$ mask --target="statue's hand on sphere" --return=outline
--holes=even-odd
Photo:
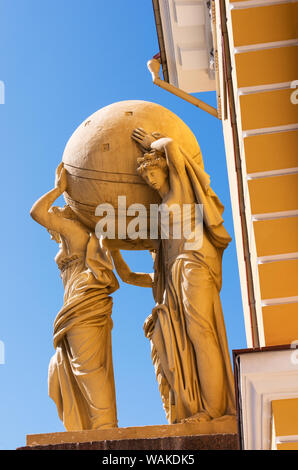
[[[132,134],[132,138],[141,148],[143,152],[148,152],[151,148],[151,144],[157,140],[155,139],[159,139],[161,135],[158,133],[147,134],[145,130],[142,128],[135,128]]]
[[[67,173],[65,168],[64,167],[63,162],[61,162],[57,168],[56,170],[55,181],[55,187],[61,191],[61,195],[67,188]]]

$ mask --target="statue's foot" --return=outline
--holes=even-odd
[[[181,423],[188,423],[205,422],[210,421],[211,419],[210,415],[206,412],[199,412],[189,417],[182,420]]]

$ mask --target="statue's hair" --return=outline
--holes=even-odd
[[[67,204],[62,207],[56,206],[52,206],[49,210],[59,216],[69,219],[74,220],[78,220],[77,216],[68,204]]]
[[[164,153],[155,150],[149,153],[145,153],[143,157],[137,159],[138,166],[137,167],[137,171],[141,176],[145,173],[148,168],[159,168],[168,171],[168,167],[166,159]]]

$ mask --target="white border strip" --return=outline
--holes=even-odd
[[[298,216],[298,210],[289,210],[291,211],[274,212],[270,213],[256,214],[252,214],[252,221],[270,220],[275,219],[291,217],[295,217]]]
[[[242,9],[258,7],[265,6],[270,6],[282,4],[289,3],[289,0],[246,0],[248,1],[238,2],[231,2],[230,5],[230,9],[235,9],[239,10]]]
[[[236,54],[246,52],[254,52],[254,51],[270,49],[284,47],[294,46],[298,45],[298,39],[289,39],[291,40],[278,41],[263,43],[253,44],[242,46],[234,47],[234,54]]]
[[[294,124],[279,126],[264,128],[255,129],[247,130],[242,132],[242,136],[243,138],[256,135],[263,134],[268,134],[272,133],[285,132],[294,130],[298,130],[298,123]]]
[[[298,441],[298,435],[288,435],[284,436],[276,436],[275,441],[276,444],[293,443],[297,443]]]
[[[293,252],[295,253],[287,253],[276,255],[271,255],[258,257],[257,260],[258,264],[263,264],[268,263],[281,261],[288,260],[294,260],[298,259],[298,252]]]
[[[298,167],[295,167],[291,168],[286,168],[275,170],[266,171],[247,174],[247,180],[253,180],[263,178],[278,176],[284,176],[298,173]]]
[[[294,303],[298,303],[298,296],[294,296],[292,297],[276,298],[266,299],[262,299],[261,306],[262,304],[262,307],[274,305],[278,305]]]
[[[277,83],[267,84],[255,86],[243,87],[238,89],[238,94],[239,96],[243,95],[247,95],[257,93],[269,91],[272,91],[286,89],[291,89],[291,83],[293,82],[283,82],[281,83]]]

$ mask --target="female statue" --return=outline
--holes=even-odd
[[[112,299],[109,294],[118,289],[119,285],[113,271],[113,265],[106,248],[100,246],[97,238],[78,219],[69,206],[61,207],[52,207],[53,202],[67,189],[67,175],[62,162],[56,170],[55,188],[40,198],[31,208],[31,216],[40,224],[47,228],[53,239],[58,243],[60,248],[55,260],[60,270],[65,292],[63,305],[54,322],[54,346],[56,351],[50,362],[48,375],[49,395],[55,401],[60,419],[62,420],[67,431],[117,427],[117,418],[111,342],[111,330],[113,325],[111,320],[112,306]]]
[[[186,249],[186,239],[170,237],[173,232],[173,218],[170,224],[169,239],[161,239],[155,254],[154,275],[132,273],[122,259],[119,251],[111,251],[117,272],[124,281],[137,285],[152,286],[156,305],[144,326],[146,336],[151,340],[152,357],[168,421],[172,423],[187,421],[207,421],[235,414],[233,378],[219,293],[221,288],[221,265],[223,252],[231,240],[223,225],[222,213],[224,208],[209,185],[209,177],[204,171],[201,156],[197,154],[196,159],[187,156],[177,142],[157,134],[147,135],[143,129],[139,128],[133,132],[133,138],[145,154],[138,161],[138,171],[148,184],[159,192],[163,203],[169,206],[188,204],[193,207],[197,204],[203,204],[204,215],[203,222],[203,243],[199,249]]]

